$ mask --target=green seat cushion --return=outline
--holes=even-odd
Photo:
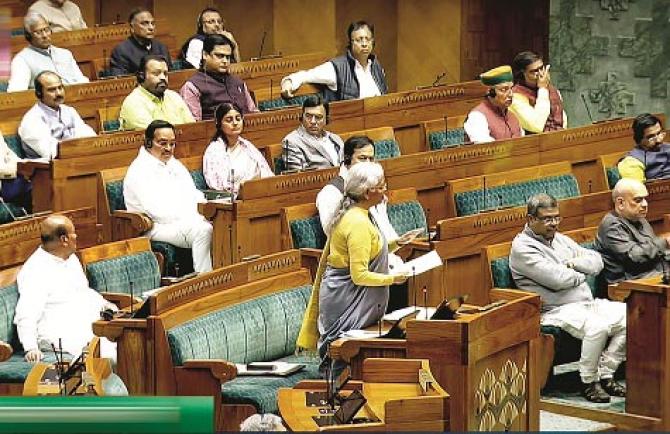
[[[16,305],[18,301],[18,288],[16,282],[2,287],[0,287],[0,341],[8,343],[13,347],[15,351],[22,348],[18,340],[18,336],[14,322],[14,316]]]
[[[309,97],[316,94],[306,94],[292,97],[287,99],[283,98],[278,98],[270,100],[262,101],[258,102],[258,108],[260,111],[264,111],[277,109],[289,106],[302,106],[303,102]]]
[[[326,236],[324,232],[318,215],[303,219],[297,219],[290,222],[291,233],[293,244],[293,248],[310,248],[323,249],[326,241]]]
[[[237,363],[248,363],[256,361],[272,361],[294,353],[296,340],[311,291],[310,284],[274,293],[220,309],[181,324],[167,331],[167,335],[174,365],[181,366],[186,359],[222,359]]]
[[[124,210],[126,209],[124,197],[123,192],[123,180],[116,180],[118,181],[107,182],[105,185],[110,212],[114,213],[112,212],[119,210]]]
[[[22,351],[16,351],[16,348],[15,351],[9,359],[3,362],[0,362],[0,383],[24,383],[29,373],[35,365],[24,360],[25,353]],[[52,363],[56,361],[55,357],[52,352],[44,352],[44,356],[41,362]],[[63,353],[63,359],[67,361],[71,360],[72,356],[67,353]]]
[[[0,92],[2,93],[6,93],[8,88],[8,82],[6,81],[0,81]]]
[[[198,169],[190,171],[190,174],[192,178],[197,189],[202,191],[208,189],[202,170]]]
[[[275,157],[274,160],[274,173],[277,175],[282,174],[286,169],[286,165],[285,165],[283,157]]]
[[[119,131],[121,128],[121,124],[119,119],[111,119],[103,121],[103,131],[106,132],[112,132]]]
[[[484,193],[483,189],[461,192],[454,195],[456,206],[457,216],[474,215],[482,210],[488,210],[500,207],[511,207],[525,205],[530,196],[540,193],[547,193],[560,200],[580,195],[579,188],[576,178],[570,174],[566,174],[516,183],[506,184],[489,188]]]
[[[437,150],[445,148],[457,147],[465,142],[465,129],[461,127],[448,130],[447,134],[443,131],[434,131],[428,134],[428,138],[431,151],[432,150]]]
[[[158,288],[160,284],[160,272],[155,255],[151,252],[146,251],[134,254],[98,261],[87,265],[86,271],[90,286],[99,292],[130,293],[130,282],[133,282],[133,293],[136,297],[143,292]]]
[[[190,64],[186,63],[183,59],[173,59],[171,63],[171,69],[172,71],[176,71],[186,69],[193,69]]]
[[[374,142],[375,154],[375,160],[382,160],[397,157],[401,155],[398,143],[394,140],[380,140]]]
[[[4,206],[0,206],[0,224],[3,224],[12,222],[15,220],[14,216],[21,216],[25,215],[25,210],[18,206],[14,204],[9,202],[5,202]]]
[[[318,357],[310,357],[291,355],[277,359],[284,362],[305,364],[305,368],[289,376],[284,377],[276,376],[240,376],[222,385],[222,399],[224,404],[244,404],[253,405],[259,413],[278,413],[277,393],[280,388],[293,388],[299,381],[320,378],[318,367],[320,361]]]
[[[387,207],[387,212],[389,220],[394,229],[399,236],[410,230],[420,228],[424,228],[424,235],[427,235],[427,227],[426,216],[422,207],[418,201],[409,201],[400,203],[390,204]]]
[[[606,168],[607,179],[608,183],[609,189],[613,189],[616,184],[621,178],[618,168],[619,167],[613,166],[615,167],[610,167]]]

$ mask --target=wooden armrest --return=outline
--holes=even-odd
[[[608,298],[614,301],[626,302],[626,300],[630,295],[631,289],[624,289],[620,288],[618,284],[608,284]]]
[[[121,309],[124,309],[129,307],[131,303],[131,298],[129,294],[121,293],[101,293],[104,299],[116,305]],[[142,303],[141,299],[137,298],[138,297],[133,297],[134,300],[134,304]]]
[[[141,213],[132,212],[123,210],[117,210],[112,213],[112,218],[115,219],[128,220],[132,228],[142,233],[143,233],[149,230],[153,227],[153,223],[151,219],[147,216]]]
[[[183,368],[187,370],[209,370],[212,376],[213,377],[223,382],[231,380],[237,376],[237,370],[236,365],[230,362],[223,360],[197,359],[193,359],[184,361]]]
[[[312,258],[320,259],[321,255],[323,251],[322,249],[308,248],[300,248],[300,252],[302,256],[306,256]]]
[[[362,339],[351,339],[343,338],[335,341],[330,348],[330,354],[333,359],[340,359],[348,363],[360,353],[362,349],[389,349],[404,350],[406,347],[406,341],[403,339],[388,339],[384,338]]]
[[[36,170],[49,170],[51,165],[50,163],[41,161],[26,161],[22,162],[17,162],[17,175],[20,175],[27,179],[31,178],[34,174]]]

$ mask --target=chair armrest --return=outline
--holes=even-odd
[[[323,251],[322,249],[308,248],[300,248],[300,253],[302,257],[316,258],[317,262],[320,258]]]
[[[209,371],[212,377],[217,379],[222,382],[231,380],[237,376],[237,369],[235,364],[224,360],[197,359],[185,360],[183,367],[185,370],[202,371]]]
[[[49,170],[51,165],[49,162],[39,161],[24,161],[17,163],[17,175],[23,176],[24,178],[28,179],[32,178],[36,170]]]
[[[388,339],[384,338],[366,339],[353,339],[341,338],[332,343],[330,349],[330,354],[332,358],[342,360],[349,363],[360,353],[365,350],[396,350],[401,351],[406,350],[406,339]]]
[[[122,210],[117,210],[112,213],[112,219],[117,220],[126,221],[134,231],[135,230],[139,232],[139,233],[143,233],[149,230],[153,227],[153,223],[151,219],[144,214]]]
[[[124,309],[129,307],[131,303],[131,298],[129,294],[121,293],[100,293],[103,297],[107,301],[114,304],[121,309]],[[143,302],[136,297],[132,297],[134,298],[134,304],[141,303]]]

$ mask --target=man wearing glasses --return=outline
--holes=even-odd
[[[549,70],[551,65],[545,65],[543,59],[535,53],[528,51],[524,51],[516,55],[512,64],[514,78],[513,99],[510,109],[516,116],[526,132],[535,133],[558,130],[567,128],[567,117],[564,111],[562,98],[559,91],[551,84]]]
[[[128,168],[123,184],[123,194],[127,211],[143,213],[152,220],[153,225],[146,235],[152,240],[166,242],[182,248],[191,248],[195,272],[204,272],[212,270],[211,251],[212,226],[198,211],[198,203],[206,202],[204,194],[197,189],[188,169],[173,156],[176,143],[174,127],[171,123],[161,120],[155,120],[146,127],[144,145],[140,149],[138,155]]]
[[[489,87],[489,90],[480,104],[471,110],[464,124],[464,128],[470,140],[475,143],[482,143],[519,137],[524,135],[518,120],[509,108],[512,103],[513,76],[511,66],[504,65],[480,74],[480,79],[483,84]]]
[[[374,44],[374,26],[364,21],[359,21],[350,24],[347,33],[349,43],[347,53],[309,70],[296,72],[284,78],[281,83],[282,95],[286,98],[292,97],[294,92],[304,83],[320,84],[324,86],[324,100],[333,101],[364,98],[386,94],[388,89],[384,71],[373,52]]]
[[[636,117],[632,125],[633,135],[636,145],[617,165],[621,178],[630,178],[642,182],[653,179],[670,178],[670,144],[664,143],[665,133],[660,119],[650,113],[645,113]]]
[[[557,200],[548,194],[541,193],[531,197],[527,204],[527,223],[523,231],[516,236],[512,244],[509,263],[513,278],[518,288],[540,294],[542,301],[541,325],[557,326],[582,342],[579,370],[583,386],[582,393],[587,400],[594,402],[610,402],[610,396],[625,396],[625,387],[614,381],[613,374],[625,358],[626,334],[626,307],[624,303],[594,298],[586,277],[596,275],[603,269],[603,261],[598,252],[584,248],[568,237],[559,233],[558,229],[561,219]]]

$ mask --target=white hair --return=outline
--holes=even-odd
[[[254,414],[243,421],[240,425],[240,431],[264,432],[277,431],[286,431],[280,416],[268,413],[266,414]]]
[[[335,216],[326,229],[326,233],[329,235],[348,209],[356,203],[364,199],[367,191],[379,184],[384,178],[384,172],[382,167],[379,163],[373,162],[362,162],[352,165],[349,169],[345,179],[344,192],[344,196],[340,204],[339,209]]]
[[[29,33],[31,33],[31,27],[36,24],[41,20],[45,21],[45,22],[49,23],[47,19],[41,14],[33,11],[34,12],[29,12],[24,18],[24,30]]]
[[[616,184],[612,191],[612,198],[613,202],[616,202],[616,199],[620,197],[624,197],[625,194],[633,191],[641,187],[646,188],[643,183],[631,178],[621,178]]]

